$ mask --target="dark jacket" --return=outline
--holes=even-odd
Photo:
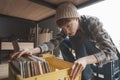
[[[93,43],[94,41],[96,45],[96,49],[97,47],[100,51],[99,53],[95,53],[95,55],[93,52],[94,55],[97,59],[99,63],[99,66],[101,66],[106,63],[112,60],[114,60],[118,59],[117,54],[116,48],[111,40],[111,39],[108,33],[103,29],[103,25],[99,20],[98,18],[89,16],[81,16],[80,19],[80,33],[79,35],[81,36],[81,40],[86,37],[89,38]],[[42,52],[44,52],[52,50],[59,45],[62,40],[67,36],[62,30],[60,33],[56,35],[56,37],[51,40],[50,41],[43,44],[39,46],[41,48]]]

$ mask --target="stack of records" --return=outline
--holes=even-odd
[[[50,68],[48,62],[44,59],[40,57],[34,56],[29,57],[31,56],[27,57],[25,57],[17,58],[13,60],[10,61],[10,63],[17,74],[19,74],[24,78],[32,77],[32,76],[44,74],[50,72]]]

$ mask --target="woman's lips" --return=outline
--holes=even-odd
[[[74,36],[74,35],[73,31],[72,33],[67,34],[70,36]]]

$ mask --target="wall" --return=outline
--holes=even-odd
[[[57,26],[54,20],[54,17],[50,17],[52,18],[49,18],[45,20],[43,20],[38,23],[39,27],[46,28],[48,28],[53,31],[53,37],[58,33],[59,33],[58,27]],[[53,55],[54,54],[56,56],[60,56],[60,53],[59,48],[58,48],[54,49]]]
[[[58,33],[59,31],[56,24],[54,20],[54,17],[50,17],[50,18],[43,20],[38,23],[39,27],[46,28],[50,28],[48,29],[52,30],[54,35]]]
[[[23,20],[10,18],[2,17],[0,17],[0,39],[1,37],[3,41],[3,39],[6,40],[10,40],[14,38],[14,39],[18,39],[18,38],[22,40],[23,38],[23,40],[27,40],[28,38],[29,33],[29,29],[30,27],[34,27],[35,26],[33,22],[32,24],[32,22]]]
[[[10,41],[16,39],[24,39],[25,42],[28,38],[29,32],[30,27],[36,27],[36,24],[35,23],[23,20],[8,18],[0,17],[0,38],[5,41]],[[54,18],[52,17],[41,21],[38,23],[39,27],[49,28],[52,32],[53,30],[53,33],[54,35],[58,33],[59,31],[57,27],[56,26],[55,21],[54,23]],[[56,55],[60,54],[59,53],[57,49],[55,51]]]

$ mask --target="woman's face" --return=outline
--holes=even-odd
[[[71,19],[69,22],[62,26],[61,27],[65,33],[69,36],[74,36],[76,33],[79,27],[79,19]]]

